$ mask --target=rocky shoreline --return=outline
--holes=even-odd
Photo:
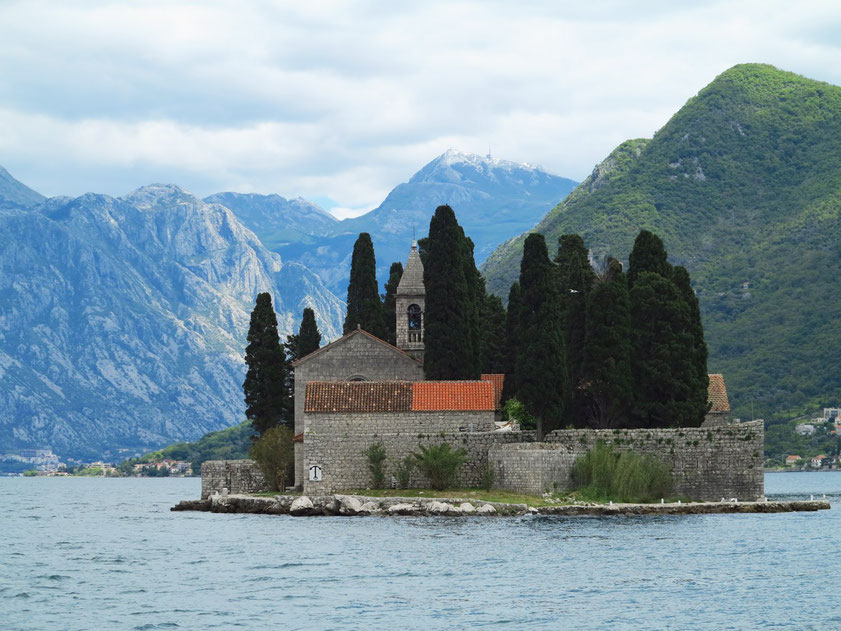
[[[304,516],[394,516],[520,516],[529,514],[575,516],[639,515],[675,515],[733,513],[771,513],[828,510],[831,504],[825,500],[743,502],[704,502],[649,504],[600,504],[588,503],[532,507],[525,504],[514,504],[449,498],[373,497],[337,494],[324,496],[302,496],[280,495],[265,497],[249,495],[216,495],[204,500],[186,500],[171,508],[172,511],[197,511],[219,513],[241,513]]]

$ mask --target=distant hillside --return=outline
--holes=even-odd
[[[616,149],[571,195],[553,209],[536,227],[553,244],[562,233],[579,232],[598,258],[611,254],[626,260],[636,233],[643,227],[662,235],[673,262],[688,266],[702,306],[712,372],[724,372],[736,416],[750,418],[752,402],[757,417],[785,418],[788,413],[841,402],[841,382],[833,368],[834,350],[841,337],[841,301],[838,296],[841,259],[838,255],[841,238],[841,88],[763,65],[746,64],[725,71],[684,106],[651,140],[628,141]],[[502,245],[482,267],[490,289],[503,297],[517,275],[523,236]]]
[[[321,331],[329,338],[339,334],[345,306],[313,273],[298,263],[288,263],[269,250],[223,205],[206,203],[174,185],[151,185],[122,198],[88,194],[75,199],[55,197],[35,206],[0,210],[0,451],[49,447],[61,455],[85,458],[118,457],[118,450],[158,447],[180,440],[190,440],[241,421],[245,412],[241,385],[246,371],[243,357],[250,314],[257,292],[271,291],[282,335],[292,332],[305,306],[314,308]]]
[[[281,254],[285,260],[300,262],[319,275],[332,291],[343,298],[346,294],[353,244],[360,232],[369,232],[374,243],[379,281],[385,283],[392,261],[405,262],[414,233],[419,238],[426,235],[431,217],[436,207],[442,204],[451,204],[462,226],[474,241],[476,262],[482,262],[498,244],[532,227],[576,186],[574,181],[551,174],[535,166],[450,150],[431,161],[406,182],[394,188],[380,206],[363,216],[338,222],[325,221],[314,211],[317,207],[302,200],[285,200],[276,196],[247,196],[227,193],[211,196],[205,200],[225,204],[271,249]],[[293,228],[287,228],[290,217],[299,222]],[[307,221],[301,221],[302,209],[307,209]]]

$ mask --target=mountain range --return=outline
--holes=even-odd
[[[414,225],[420,237],[439,203],[454,204],[465,227],[476,232],[477,251],[489,251],[496,243],[531,226],[575,184],[531,166],[447,151],[393,191],[379,208],[360,218],[340,222],[311,202],[272,195],[221,193],[201,199],[174,185],[149,185],[119,198],[90,193],[76,198],[45,198],[0,169],[0,452],[49,447],[63,456],[110,459],[202,435],[243,421],[244,339],[257,292],[271,291],[282,337],[295,329],[304,306],[312,307],[326,341],[340,336],[351,250],[359,231],[374,235],[381,274],[386,274],[391,261],[406,259]]]
[[[651,139],[631,140],[620,145],[565,199],[553,209],[536,226],[554,251],[560,234],[580,233],[598,261],[609,255],[626,260],[638,230],[649,229],[662,236],[672,261],[689,269],[702,309],[711,372],[724,373],[735,417],[781,420],[813,408],[835,406],[841,401],[841,382],[834,373],[834,348],[841,336],[841,301],[838,296],[841,261],[841,88],[764,65],[747,63],[727,70],[685,104]],[[490,289],[504,298],[517,274],[525,234],[499,246],[482,267]]]
[[[77,198],[36,198],[26,187],[7,177],[0,188],[0,200],[19,207],[0,209],[0,451],[48,446],[64,455],[94,457],[120,449],[129,451],[197,437],[206,432],[239,423],[243,417],[242,387],[244,338],[257,292],[272,292],[282,333],[290,333],[305,306],[314,308],[325,336],[336,337],[345,306],[311,271],[268,250],[224,205],[206,203],[173,185],[148,185],[120,199],[90,193]]]
[[[426,165],[406,182],[395,187],[378,207],[360,217],[336,221],[316,206],[300,199],[287,201],[276,195],[265,196],[222,193],[208,197],[204,200],[224,203],[271,249],[281,254],[285,260],[300,262],[316,273],[335,294],[345,296],[353,244],[360,232],[370,232],[375,248],[378,278],[382,284],[386,283],[391,262],[404,262],[412,239],[426,235],[432,214],[437,206],[447,203],[453,207],[464,230],[474,241],[476,262],[480,263],[503,241],[534,226],[555,204],[575,188],[576,182],[547,172],[539,167],[468,153],[449,150]]]

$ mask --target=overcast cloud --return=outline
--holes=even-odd
[[[376,207],[390,190],[448,147],[485,154],[489,144],[496,157],[541,165],[551,172],[580,180],[619,143],[628,138],[651,136],[685,101],[732,64],[761,61],[820,80],[841,85],[841,3],[833,2],[556,2],[231,2],[73,2],[27,0],[0,4],[0,166],[45,195],[77,195],[89,191],[120,195],[150,182],[174,182],[202,196],[225,190],[306,196],[344,215]]]

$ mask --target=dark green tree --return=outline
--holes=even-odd
[[[688,426],[700,426],[708,410],[708,395],[709,381],[707,366],[707,359],[708,353],[704,335],[699,303],[691,284],[690,276],[687,270],[682,266],[674,266],[672,278],[687,305],[689,313],[689,320],[688,324],[690,337],[689,341],[690,347],[685,351],[691,359],[691,374],[690,391],[688,395],[688,400],[695,411],[688,413],[688,418],[686,422]]]
[[[347,314],[342,331],[346,334],[356,329],[358,325],[366,331],[380,338],[384,337],[386,333],[383,318],[382,304],[378,291],[374,250],[370,235],[366,233],[360,233],[353,250],[347,300]]]
[[[520,312],[522,307],[520,287],[519,282],[514,282],[509,291],[505,333],[506,339],[506,354],[504,370],[505,376],[503,384],[502,403],[517,395],[517,360],[520,355],[522,348],[520,337]]]
[[[506,350],[506,311],[499,297],[491,294],[485,294],[482,301],[480,316],[481,330],[481,372],[493,374],[504,373],[507,359]]]
[[[631,333],[630,300],[626,278],[619,267],[609,265],[603,280],[592,288],[587,297],[586,332],[583,348],[583,359],[581,377],[577,387],[584,420],[593,428],[614,428],[627,425],[633,401],[633,382],[631,370]]]
[[[641,272],[631,290],[632,354],[632,370],[634,381],[634,403],[632,413],[636,427],[651,427],[695,426],[700,423],[692,395],[695,376],[692,355],[686,351],[692,347],[689,309],[679,289],[671,280],[653,272]]]
[[[319,349],[321,344],[322,337],[317,325],[313,309],[306,307],[303,311],[302,318],[298,333],[287,336],[286,348],[289,361],[294,361],[303,357]]]
[[[292,416],[292,401],[288,388],[288,367],[285,353],[281,345],[277,329],[277,322],[270,293],[260,293],[257,297],[255,307],[251,315],[245,358],[248,369],[243,386],[246,406],[246,417],[250,419],[255,430],[261,435],[271,427],[290,424]]]
[[[564,320],[565,346],[567,357],[567,371],[569,382],[567,390],[569,398],[565,405],[565,423],[578,427],[585,427],[583,403],[581,396],[582,365],[584,360],[584,341],[586,329],[587,296],[596,279],[596,275],[589,262],[588,252],[581,237],[575,234],[564,234],[559,239],[559,248],[555,260],[557,265],[561,303]]]
[[[533,232],[525,240],[519,280],[522,302],[520,314],[520,336],[522,347],[517,366],[517,395],[537,422],[537,441],[542,440],[544,433],[559,423],[563,413],[567,377],[565,368],[564,325],[557,281],[557,273],[549,259],[544,236]]]
[[[465,253],[468,248],[463,231],[458,224],[453,210],[447,205],[437,207],[430,223],[429,235],[423,242],[422,258],[424,265],[425,305],[425,341],[424,368],[427,379],[478,379],[480,359],[477,354],[478,333],[473,330],[478,318],[475,314],[475,303],[476,279],[465,273],[468,267],[465,261]]]
[[[385,294],[382,295],[383,301],[383,316],[386,335],[384,339],[392,345],[396,345],[396,291],[403,273],[403,266],[401,262],[393,262],[390,267],[389,278],[385,286]]]
[[[473,364],[471,371],[478,376],[482,369],[482,325],[480,319],[484,298],[486,294],[485,281],[475,265],[473,240],[466,236],[460,226],[462,251],[462,263],[464,267],[464,272],[468,285],[468,292],[467,297],[472,350],[471,357]]]
[[[629,259],[628,284],[632,289],[638,277],[642,272],[650,272],[658,274],[666,278],[670,278],[672,269],[667,260],[667,254],[662,240],[656,234],[643,229],[636,237]]]

